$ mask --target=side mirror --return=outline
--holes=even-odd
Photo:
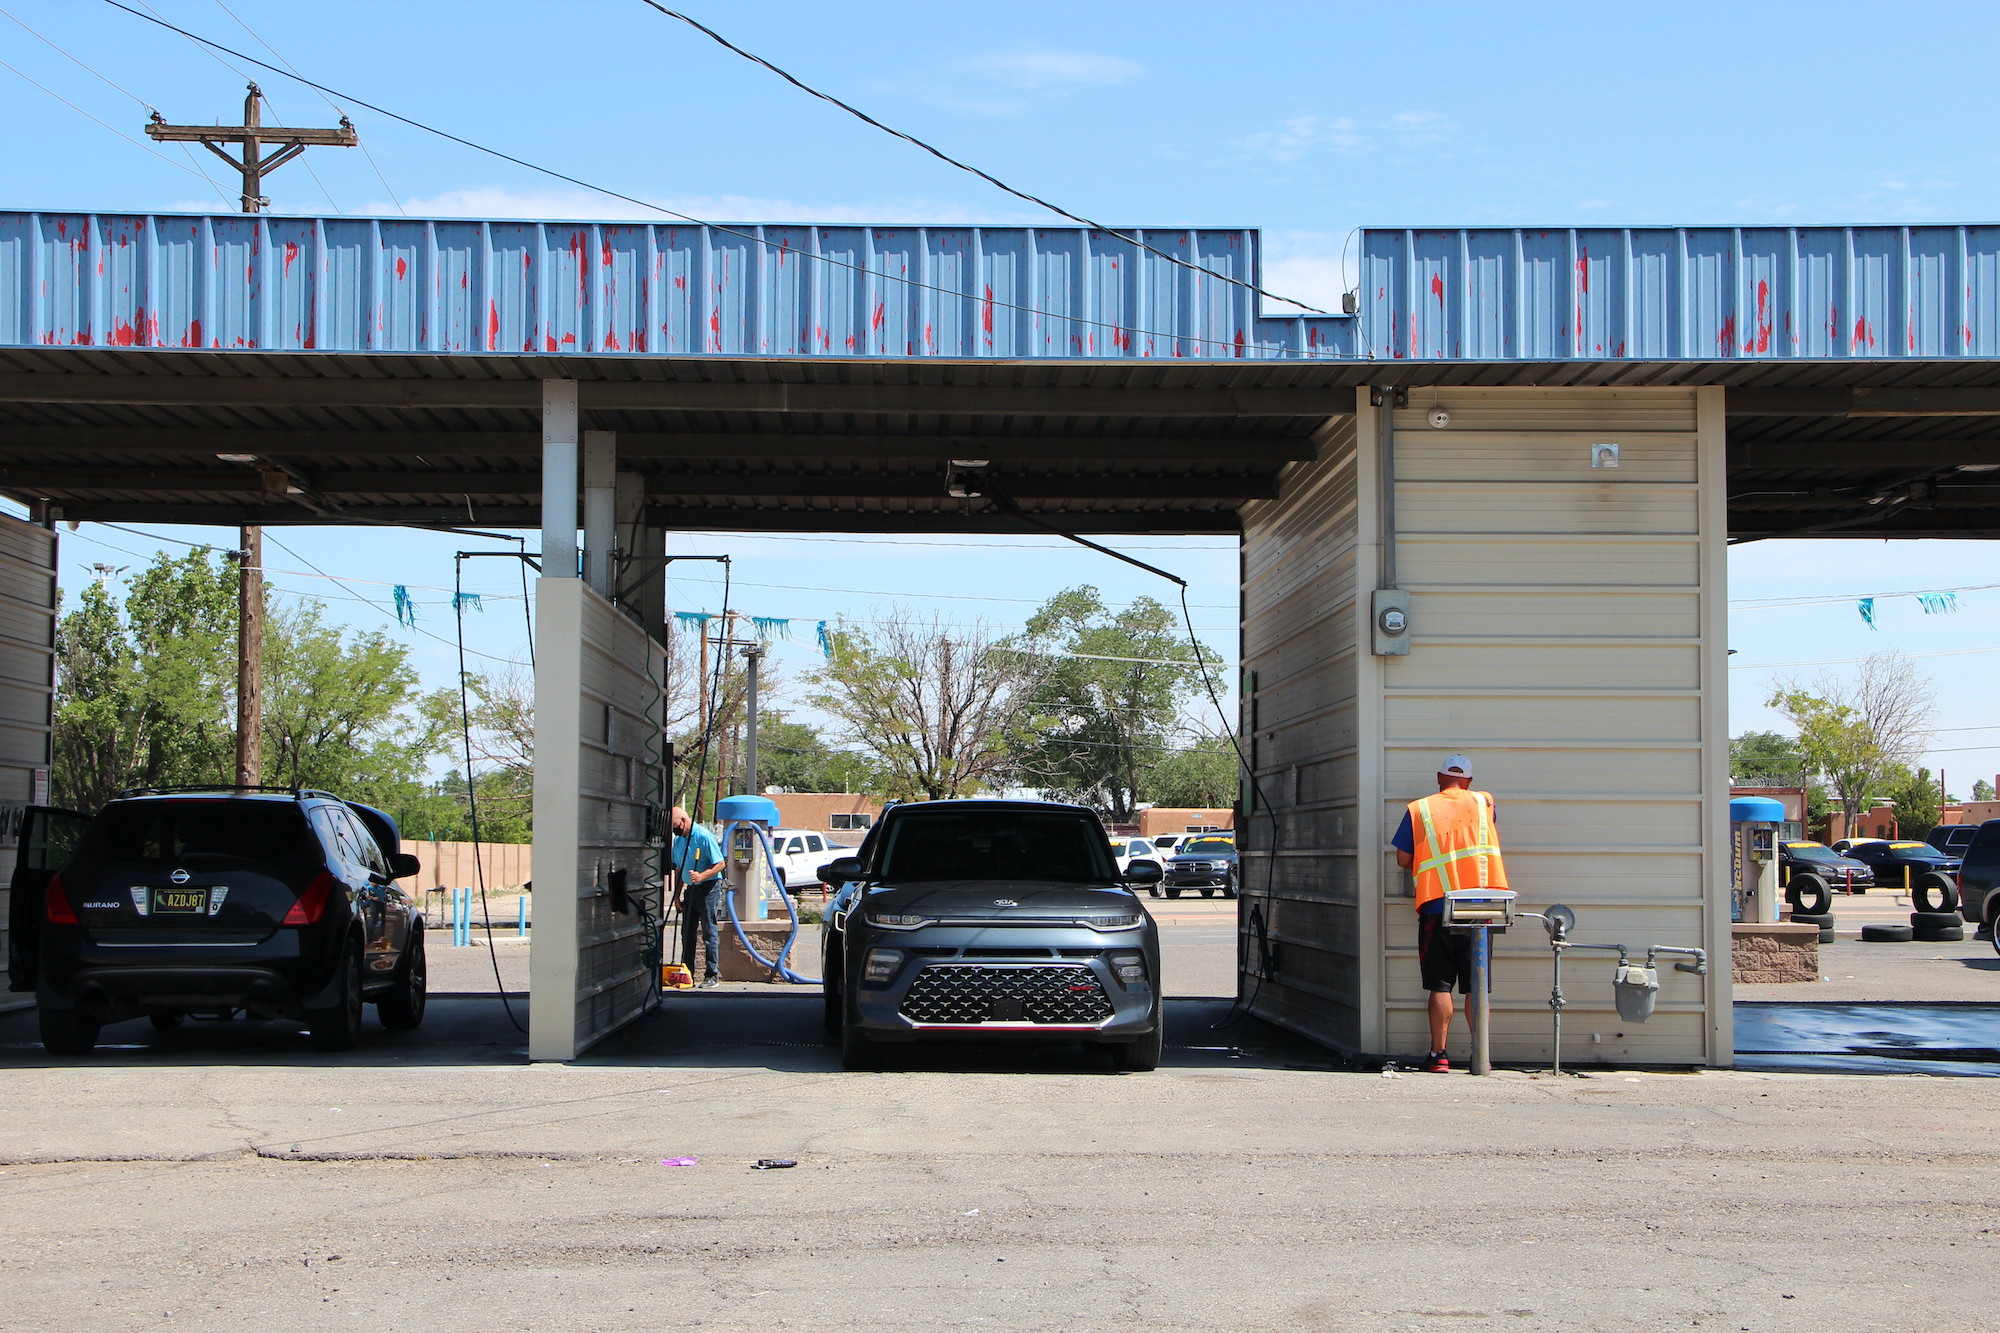
[[[1150,886],[1162,883],[1164,871],[1160,863],[1149,859],[1136,859],[1130,862],[1124,876],[1125,883],[1132,885]]]
[[[859,879],[863,874],[862,863],[858,858],[847,857],[834,860],[821,867],[818,873],[821,882],[831,888],[837,889],[849,881]]]
[[[421,871],[421,864],[418,858],[413,854],[398,852],[388,856],[392,879],[402,879],[417,876]]]

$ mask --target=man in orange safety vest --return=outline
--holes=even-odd
[[[1498,835],[1496,802],[1489,793],[1471,790],[1472,764],[1464,754],[1447,755],[1437,773],[1439,793],[1411,802],[1392,841],[1398,866],[1413,872],[1418,926],[1419,959],[1423,985],[1427,993],[1431,1049],[1423,1066],[1428,1072],[1449,1072],[1446,1043],[1454,1006],[1451,992],[1469,993],[1471,979],[1470,936],[1442,928],[1447,892],[1478,887],[1506,888],[1507,882]]]

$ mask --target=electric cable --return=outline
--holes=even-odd
[[[286,70],[189,31],[116,0],[102,0],[110,6],[322,92],[485,155],[574,186],[799,259],[847,270],[874,280],[898,283],[909,289],[934,293],[960,301],[976,301],[987,308],[1012,310],[1040,318],[1059,318],[1078,325],[1192,345],[1224,347],[1237,357],[1243,350],[1233,338],[1207,338],[1184,332],[1164,332],[1110,321],[1048,311],[1014,302],[987,299],[829,255],[793,249],[788,243],[729,225],[702,219],[516,156],[428,124]],[[1277,360],[1299,359],[1340,360],[1342,356],[1322,349],[1302,354],[1278,343],[1256,345]],[[1235,282],[1241,281],[1192,265],[1212,278]]]
[[[170,157],[122,132],[48,87],[8,62],[0,59],[0,67],[8,70],[53,98],[130,144],[156,157],[170,165],[200,177],[219,190],[222,186],[215,179],[195,166],[176,162]]]
[[[721,688],[726,652],[718,652],[710,679],[699,682],[708,706],[698,734],[697,764],[693,805],[690,809],[690,821],[698,821],[704,809],[712,738],[721,713]],[[682,877],[680,897],[681,923],[679,944],[680,962],[692,972],[694,941],[690,934],[699,921],[689,915],[695,911],[706,913],[706,894],[713,892],[720,875],[704,889],[704,905],[697,910],[689,891],[692,887],[685,880],[686,866],[682,864],[672,866]],[[732,561],[724,555],[724,584],[722,620],[726,631],[730,613]],[[719,960],[709,960],[713,964],[719,965]]]
[[[469,679],[464,648],[464,614],[462,601],[455,597],[461,713],[468,815],[473,849],[473,857],[488,951],[495,981],[507,1018],[516,1031],[525,1035],[527,1031],[514,1013],[498,961],[486,891],[478,814],[478,799],[474,777],[469,702]],[[462,588],[463,552],[454,557],[454,582]]]
[[[1217,278],[1267,298],[1315,314],[1328,313],[1301,301],[1284,297],[1237,278],[1219,274],[1154,247],[1133,236],[1067,210],[1047,200],[1017,188],[980,169],[947,154],[935,146],[884,123],[844,101],[811,86],[770,61],[735,44],[684,13],[670,9],[654,0],[639,0],[659,13],[687,24],[731,52],[766,69],[812,97],[828,103],[872,127],[912,145],[952,167],[978,177],[1002,191],[1066,219],[1114,237],[1176,265]]]

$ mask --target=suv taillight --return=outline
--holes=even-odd
[[[330,873],[322,872],[298,897],[281,922],[285,925],[305,925],[319,923],[324,913],[328,897],[336,882]]]
[[[51,878],[45,890],[44,914],[46,921],[52,924],[81,924],[66,895],[60,873]]]

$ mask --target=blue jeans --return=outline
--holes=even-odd
[[[724,898],[730,888],[719,878],[709,882],[705,892],[700,892],[703,886],[691,886],[700,895],[699,917],[706,961],[706,976],[719,976],[720,950],[719,921],[727,910]]]

